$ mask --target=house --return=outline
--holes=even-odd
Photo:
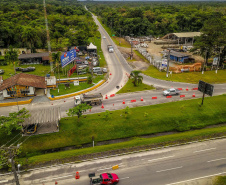
[[[19,73],[5,80],[0,80],[0,95],[5,99],[9,98],[22,97],[33,96],[38,95],[42,95],[46,94],[46,87],[47,89],[46,81],[45,77],[38,76],[36,75],[21,73]]]
[[[178,52],[171,50],[170,53],[170,60],[172,60],[178,62],[184,63],[184,60],[189,58],[191,56],[185,53]]]

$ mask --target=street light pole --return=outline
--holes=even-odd
[[[169,65],[170,55],[170,51],[169,49],[167,60],[167,70],[166,77],[168,78],[169,69]]]
[[[130,59],[132,60],[133,53],[132,48],[132,44],[133,44],[131,39],[131,55]],[[135,34],[130,34],[132,38],[132,36]]]

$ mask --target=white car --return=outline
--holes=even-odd
[[[165,96],[178,95],[180,94],[180,90],[172,88],[164,91],[163,92],[164,97]]]
[[[104,37],[103,35],[103,39],[106,39],[105,35]]]

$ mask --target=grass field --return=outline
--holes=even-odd
[[[109,155],[109,151],[116,150],[116,154],[121,149],[123,149],[123,153],[132,151],[134,150],[130,147],[139,147],[134,149],[136,150],[143,149],[147,146],[146,148],[155,148],[161,146],[165,146],[174,144],[183,143],[191,141],[198,140],[206,138],[210,138],[219,135],[217,134],[226,135],[226,126],[223,127],[211,128],[199,130],[191,131],[169,135],[156,137],[152,138],[139,138],[137,137],[125,142],[114,144],[98,146],[87,148],[72,150],[65,151],[52,153],[41,155],[33,156],[25,158],[21,158],[20,160],[20,164],[25,165],[25,164],[29,164],[31,166],[35,164],[41,163],[53,160],[60,160],[63,162],[66,158],[70,158],[74,157],[72,161],[77,161],[81,160],[78,156],[86,155],[94,153],[98,153],[94,156],[96,157],[101,156],[101,152],[105,152],[107,153],[102,155]],[[225,179],[219,178],[219,182],[225,182]],[[214,185],[218,185],[220,184],[216,184]],[[90,141],[91,143],[91,138]]]
[[[54,89],[52,89],[50,90],[50,94],[56,96],[63,95],[67,94],[72,93],[83,90],[84,89],[86,89],[93,86],[95,84],[87,84],[87,82],[81,82],[80,81],[79,86],[74,86],[74,84],[70,84],[70,88],[66,88],[65,90],[65,85],[63,84],[61,84],[57,87],[59,87],[59,94],[58,92],[58,88]],[[93,83],[96,83],[103,79],[105,77],[102,75],[98,76],[94,76],[93,81]]]
[[[125,86],[121,87],[123,88],[121,89],[116,93],[118,94],[123,93],[134,92],[138,91],[151,90],[156,89],[152,86],[151,86],[144,84],[143,83],[138,86],[133,86],[135,85],[131,82],[134,80],[130,79],[129,79]]]
[[[131,137],[156,133],[174,131],[186,131],[192,129],[202,128],[209,125],[213,125],[226,122],[226,116],[225,118],[226,111],[225,107],[226,101],[226,95],[222,95],[222,96],[206,98],[203,107],[199,106],[201,99],[189,100],[155,105],[129,109],[129,114],[126,118],[124,111],[126,110],[119,110],[110,112],[110,117],[106,120],[104,115],[106,113],[102,113],[87,115],[79,120],[80,122],[77,121],[77,117],[70,117],[61,119],[60,124],[60,131],[56,133],[34,136],[30,137],[23,145],[23,155],[29,154],[30,155],[34,155],[48,149],[52,149],[62,147],[79,145],[91,142],[93,136],[95,137],[95,141],[100,141]],[[10,138],[0,133],[0,144],[6,143]]]
[[[145,71],[143,71],[144,74],[155,78],[169,81],[184,82],[197,84],[200,81],[198,80],[202,80],[208,83],[214,84],[215,83],[226,83],[226,70],[218,70],[218,72],[216,75],[215,71],[205,71],[203,75],[201,72],[190,72],[186,73],[174,74],[168,78],[166,76],[166,72],[161,72],[153,66],[151,66]]]

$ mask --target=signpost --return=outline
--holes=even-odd
[[[203,105],[203,103],[205,95],[206,94],[210,96],[214,95],[213,94],[214,88],[214,86],[210,84],[203,81],[199,80],[198,89],[200,92],[203,92],[202,104],[200,105]]]

